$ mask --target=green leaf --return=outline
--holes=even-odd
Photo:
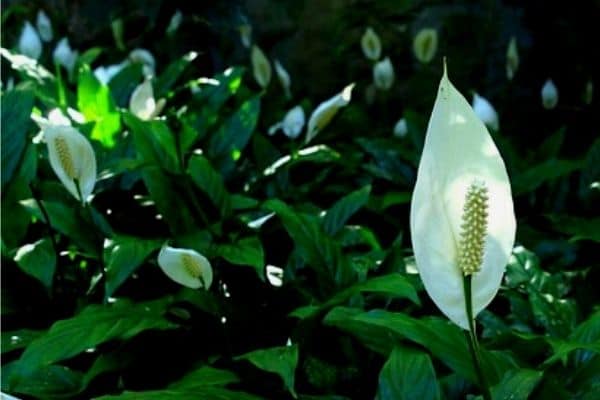
[[[137,392],[127,391],[117,395],[109,395],[96,398],[96,400],[137,400],[141,399],[148,400],[196,400],[200,399],[223,400],[262,400],[262,398],[245,392],[231,390],[215,386],[206,386],[202,387],[196,387],[191,390],[171,390],[173,389]]]
[[[122,236],[116,236],[104,243],[104,257],[106,277],[105,282],[105,299],[111,296],[121,285],[144,261],[151,253],[161,247],[162,241],[158,240],[147,240],[136,237]]]
[[[71,318],[55,322],[47,332],[30,343],[19,360],[19,373],[10,377],[11,381],[22,379],[40,368],[71,357],[105,342],[116,339],[125,340],[129,339],[144,331],[173,329],[178,326],[166,320],[163,316],[169,297],[157,301],[133,304],[124,301],[104,306],[90,305],[77,315]]]
[[[138,158],[147,163],[158,166],[167,171],[175,173],[179,171],[179,166],[178,155],[174,135],[164,121],[157,120],[147,121],[143,121],[132,114],[124,111],[123,116],[125,124],[131,129]]]
[[[34,243],[25,245],[19,248],[14,259],[18,266],[27,274],[39,281],[46,289],[50,293],[52,289],[54,275],[56,267],[56,255],[50,240],[45,238]]]
[[[155,86],[156,98],[160,98],[166,96],[169,91],[176,82],[191,63],[197,56],[197,52],[188,52],[180,58],[170,63],[157,79]]]
[[[142,67],[142,63],[131,63],[123,68],[109,81],[108,86],[116,104],[120,107],[129,109],[129,103],[131,95],[135,89],[141,82],[143,78]]]
[[[50,365],[44,366],[28,374],[25,379],[13,380],[12,377],[21,374],[21,365],[17,360],[2,366],[3,379],[2,380],[2,391],[21,394],[43,399],[64,398],[69,398],[78,394],[81,390],[82,374],[60,365]]]
[[[555,353],[542,364],[549,365],[559,360],[564,360],[573,351],[583,349],[600,355],[600,311],[597,311],[586,320],[575,328],[567,340],[554,339],[554,340],[546,338],[549,342]],[[580,354],[580,362],[591,357]],[[582,360],[582,355],[584,356]]]
[[[8,352],[26,347],[30,342],[45,332],[41,331],[26,329],[21,329],[14,331],[3,331],[1,334],[1,353],[3,354]]]
[[[327,212],[323,220],[323,226],[326,233],[333,236],[343,227],[351,216],[367,203],[371,189],[371,185],[368,185],[345,196],[334,204]]]
[[[236,357],[235,360],[247,360],[260,369],[277,374],[281,377],[286,387],[294,397],[297,397],[294,388],[295,374],[295,370],[298,362],[299,352],[297,345],[292,345],[265,349],[261,349]]]
[[[79,74],[77,88],[77,106],[87,121],[94,121],[95,124],[91,134],[92,138],[100,141],[106,147],[112,148],[115,144],[115,138],[121,127],[120,120],[120,116],[115,105],[108,86],[101,84],[94,75],[87,64],[81,68]]]
[[[193,154],[189,161],[187,173],[189,174],[195,184],[200,189],[210,198],[213,203],[219,210],[222,216],[228,215],[231,211],[231,198],[225,186],[221,175],[215,170],[207,159],[203,156],[198,154]]]
[[[289,315],[303,318],[307,318],[315,315],[323,310],[343,303],[356,294],[364,292],[376,293],[388,296],[391,298],[406,298],[418,305],[420,304],[419,298],[413,285],[403,276],[397,273],[393,273],[388,275],[372,278],[364,282],[358,283],[338,293],[322,305],[317,307],[313,306],[305,306],[295,310]]]
[[[239,382],[239,378],[232,372],[227,370],[219,369],[208,366],[203,366],[188,373],[180,380],[170,385],[169,388],[176,390],[190,390],[206,386],[224,386],[233,383]]]
[[[8,92],[4,92],[1,98],[2,105],[1,112],[1,187],[3,192],[6,184],[12,180],[13,176],[16,172],[23,156],[27,140],[27,136],[31,122],[30,116],[33,107],[34,95],[33,91],[28,89],[16,89]]]
[[[381,371],[379,377],[377,400],[408,400],[417,399],[428,400],[440,400],[440,390],[432,363],[428,355],[424,353],[400,347],[395,347]]]
[[[207,152],[216,163],[221,171],[228,171],[236,160],[249,141],[257,123],[260,110],[260,98],[257,96],[245,101],[234,114],[226,120],[216,132],[212,134],[208,142],[207,148]]]
[[[509,370],[497,385],[491,388],[492,400],[525,400],[529,399],[529,396],[541,379],[544,372],[526,369]]]
[[[513,192],[515,196],[534,191],[544,183],[566,176],[581,168],[583,163],[579,161],[549,159],[523,172],[513,180]]]
[[[218,246],[215,252],[216,255],[220,256],[232,264],[250,266],[254,268],[260,279],[264,281],[265,278],[264,273],[265,268],[264,253],[261,241],[258,237],[249,237],[240,240],[232,244],[222,244]]]
[[[552,223],[555,230],[572,236],[570,240],[574,241],[585,240],[591,240],[596,242],[600,242],[600,218],[583,218],[566,215],[548,215],[547,217]]]

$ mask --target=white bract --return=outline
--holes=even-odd
[[[506,61],[506,65],[507,79],[512,80],[519,66],[519,57],[516,39],[515,37],[512,37],[510,41],[507,50]]]
[[[36,30],[28,20],[24,25],[18,44],[18,49],[19,53],[33,59],[38,60],[41,55],[42,51],[42,43],[40,38]]]
[[[43,137],[47,145],[50,165],[59,179],[68,191],[77,199],[85,203],[91,194],[95,185],[97,168],[95,154],[93,149],[88,139],[77,130],[71,126],[50,124],[43,127]]]
[[[57,45],[53,53],[53,58],[54,62],[62,66],[71,74],[72,72],[78,57],[78,52],[71,49],[68,38],[65,37],[60,40]]]
[[[306,140],[306,143],[310,142],[317,134],[324,129],[327,124],[332,120],[340,108],[344,107],[349,104],[354,86],[354,83],[345,87],[340,93],[329,99],[323,102],[314,110],[309,119],[308,124]]]
[[[134,63],[138,63],[142,64],[143,69],[142,70],[144,77],[149,78],[155,76],[155,67],[156,65],[154,56],[149,51],[145,49],[138,48],[131,51],[128,57],[130,61]]]
[[[371,60],[376,61],[380,58],[382,48],[380,40],[378,36],[371,27],[368,27],[363,35],[361,39],[361,47],[365,57]]]
[[[107,66],[102,66],[98,67],[93,71],[95,76],[102,84],[107,85],[112,79],[115,76],[124,68],[130,63],[126,61],[119,64],[115,64]]]
[[[414,39],[413,44],[413,50],[416,57],[420,62],[424,63],[428,63],[432,60],[436,53],[438,44],[438,37],[436,29],[426,28],[418,32]]]
[[[139,118],[143,120],[150,120],[156,117],[162,110],[165,104],[165,100],[161,99],[157,101],[155,100],[151,81],[147,78],[142,84],[138,85],[131,95],[129,106],[130,111]]]
[[[51,22],[48,16],[43,10],[39,10],[37,15],[36,22],[36,26],[40,36],[43,41],[48,42],[52,40],[53,36],[53,32]]]
[[[274,63],[276,73],[279,80],[286,96],[289,99],[291,96],[291,90],[290,92],[291,84],[291,79],[289,74],[286,69],[282,66],[278,60],[275,60]]]
[[[499,129],[499,122],[498,115],[495,109],[489,101],[485,98],[475,93],[473,97],[472,107],[475,113],[487,127],[496,131]]]
[[[394,136],[399,137],[401,138],[406,136],[408,132],[408,128],[406,119],[404,118],[400,118],[395,125],[393,130]]]
[[[174,13],[170,20],[168,27],[167,25],[166,33],[169,35],[173,35],[178,29],[183,19],[183,14],[178,8]]]
[[[271,66],[268,60],[263,52],[258,46],[254,45],[251,51],[251,61],[253,69],[253,74],[257,83],[263,88],[265,88],[269,85],[271,78],[272,73]]]
[[[554,83],[551,79],[548,79],[543,86],[541,92],[542,104],[544,108],[549,109],[553,109],[557,105],[558,101],[558,91]]]
[[[305,124],[305,114],[301,106],[296,106],[287,112],[283,120],[270,128],[268,134],[273,135],[277,130],[282,129],[285,135],[291,139],[295,139],[300,135]]]
[[[428,127],[412,199],[410,217],[411,236],[417,268],[427,292],[434,302],[447,317],[463,329],[468,329],[468,322],[463,284],[463,277],[471,274],[473,318],[490,303],[497,292],[514,243],[516,227],[510,183],[503,160],[484,125],[463,97],[451,83],[444,71]]]
[[[158,256],[158,263],[160,267],[167,276],[174,281],[184,286],[194,289],[203,288],[207,290],[209,289],[213,279],[213,272],[210,262],[202,255],[195,251],[190,249],[176,248],[164,245]]]
[[[381,90],[389,90],[393,84],[395,76],[393,66],[388,56],[385,59],[381,61],[376,63],[373,68],[373,80],[376,87]]]

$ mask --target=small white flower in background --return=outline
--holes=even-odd
[[[156,117],[161,112],[165,105],[165,100],[163,99],[156,101],[154,96],[152,83],[150,79],[145,79],[143,83],[137,86],[133,92],[130,99],[129,106],[130,111],[139,118],[143,120],[150,120]]]
[[[543,86],[541,92],[542,104],[544,108],[549,109],[553,109],[557,105],[558,101],[558,91],[554,83],[551,79],[548,79]]]
[[[253,69],[253,73],[256,81],[262,88],[266,88],[270,82],[272,73],[271,66],[268,60],[263,52],[258,46],[254,45],[251,51],[251,61]]]
[[[78,57],[78,52],[71,49],[68,38],[65,37],[60,40],[57,45],[53,53],[53,58],[54,62],[62,66],[71,74],[72,72]]]
[[[415,37],[413,43],[413,49],[416,59],[422,63],[429,63],[434,57],[437,51],[438,43],[438,35],[436,29],[426,28],[419,31]]]
[[[388,90],[393,86],[395,76],[393,66],[388,56],[385,59],[381,61],[376,63],[373,68],[373,80],[376,87],[381,90]]]
[[[37,15],[36,22],[36,26],[40,36],[43,41],[48,42],[52,40],[53,36],[53,31],[51,22],[48,16],[43,10],[39,10]]]
[[[19,39],[18,48],[19,53],[33,59],[38,60],[41,55],[42,51],[42,43],[40,38],[36,30],[28,20],[24,26],[21,35]]]
[[[170,247],[166,245],[162,247],[158,256],[158,263],[160,267],[167,276],[174,281],[184,286],[194,289],[203,288],[207,290],[210,288],[213,278],[213,272],[210,262],[202,255],[194,250]]]
[[[444,71],[428,126],[411,203],[410,219],[411,235],[417,268],[428,294],[440,310],[452,321],[464,329],[469,329],[463,283],[464,277],[470,275],[472,290],[471,298],[473,318],[488,305],[497,293],[514,244],[516,225],[510,183],[504,162],[486,128],[463,97],[452,84]]]
[[[278,60],[275,60],[274,63],[276,74],[280,82],[285,94],[286,98],[291,98],[291,79],[289,74],[285,68],[281,64]]]
[[[593,99],[593,92],[594,90],[593,83],[590,79],[586,84],[584,91],[583,98],[583,100],[586,105],[590,105],[592,103]]]
[[[277,287],[281,287],[283,284],[283,277],[284,273],[282,268],[272,265],[267,265],[266,268],[266,273],[267,279],[272,286]]]
[[[96,160],[94,151],[88,139],[73,127],[65,125],[48,125],[43,128],[43,138],[47,145],[50,164],[56,175],[68,191],[77,199],[85,203],[91,194],[95,185],[96,179]]]
[[[382,48],[381,42],[378,36],[371,27],[368,27],[361,38],[361,46],[363,53],[368,60],[376,61],[380,58],[381,54]]]
[[[475,113],[486,126],[491,129],[495,131],[499,131],[499,122],[498,115],[495,109],[489,101],[485,98],[475,93],[473,97],[472,107]]]
[[[354,82],[344,88],[340,93],[329,99],[323,102],[314,110],[309,119],[308,124],[306,140],[306,143],[310,142],[314,137],[326,127],[336,114],[340,108],[347,106],[351,99],[352,91],[354,87]]]
[[[397,121],[397,122],[394,127],[393,132],[394,136],[397,137],[402,138],[406,136],[408,132],[408,128],[406,118],[402,118]]]
[[[173,35],[178,29],[183,19],[183,15],[181,11],[177,9],[171,18],[166,30],[167,35]]]
[[[95,76],[102,84],[107,85],[111,80],[115,76],[124,68],[130,63],[128,61],[124,61],[123,63],[106,66],[102,66],[98,67],[93,71]]]
[[[300,135],[305,124],[305,114],[301,106],[296,106],[287,112],[283,120],[269,128],[268,135],[273,135],[277,130],[282,129],[285,135],[291,139],[295,139]]]
[[[138,48],[131,51],[129,55],[129,60],[134,63],[141,63],[143,66],[143,73],[144,77],[149,78],[155,76],[155,65],[156,67],[155,59],[151,52],[145,49]]]
[[[510,40],[507,50],[506,63],[507,79],[512,80],[519,66],[519,57],[516,38],[512,37]]]
[[[242,43],[245,48],[250,48],[250,47],[252,43],[252,27],[250,24],[246,23],[239,26],[240,38]]]

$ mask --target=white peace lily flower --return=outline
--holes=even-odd
[[[42,51],[42,43],[40,38],[36,30],[28,20],[24,26],[21,35],[19,39],[18,47],[19,53],[33,59],[38,60],[41,55]]]
[[[263,52],[258,46],[254,45],[251,51],[251,60],[253,68],[253,73],[256,81],[262,88],[266,88],[270,82],[272,73],[271,66],[268,60]]]
[[[155,68],[156,64],[155,59],[151,52],[145,49],[138,48],[131,51],[128,58],[131,62],[136,63],[141,63],[143,66],[143,75],[147,78],[155,76]]]
[[[553,109],[557,105],[558,101],[558,91],[554,83],[551,79],[548,79],[542,88],[541,93],[542,103],[544,108],[549,109]]]
[[[78,52],[71,49],[68,38],[65,37],[60,40],[57,45],[53,53],[53,58],[54,62],[62,66],[71,74],[72,72],[78,57]]]
[[[165,32],[169,35],[173,35],[178,29],[183,19],[183,15],[181,11],[177,9],[171,18],[168,26]]]
[[[507,48],[506,63],[507,79],[512,80],[519,66],[519,57],[516,39],[515,37],[512,37]]]
[[[469,329],[463,284],[463,277],[471,274],[473,318],[490,303],[497,292],[514,243],[516,226],[510,183],[503,160],[484,125],[463,97],[452,84],[444,71],[429,123],[412,199],[410,217],[411,235],[417,268],[427,292],[434,302],[447,317],[463,329]]]
[[[71,126],[71,120],[58,108],[53,108],[48,114],[47,118],[42,117],[41,115],[36,114],[32,114],[31,118],[38,126],[43,132],[46,129],[51,126]]]
[[[115,76],[124,68],[129,64],[128,60],[124,62],[107,66],[102,66],[98,67],[93,71],[95,76],[102,84],[107,85],[112,79]]]
[[[142,84],[138,85],[131,95],[129,106],[130,111],[139,118],[143,120],[150,120],[156,117],[161,112],[165,105],[165,100],[162,99],[155,101],[152,84],[150,80],[146,79]]]
[[[68,191],[77,199],[86,203],[93,190],[96,180],[96,172],[97,168],[95,154],[90,142],[77,130],[71,126],[63,125],[46,125],[43,130],[44,139],[47,145],[50,164],[56,175]]]
[[[336,114],[340,108],[344,107],[349,104],[354,86],[354,82],[344,88],[340,93],[329,99],[321,103],[313,112],[309,118],[307,132],[306,143],[310,142],[316,135],[326,127]]]
[[[499,127],[499,122],[498,115],[496,111],[490,102],[485,98],[475,93],[473,97],[472,107],[475,113],[488,128],[498,131]]]
[[[281,84],[284,90],[285,94],[288,99],[291,97],[291,79],[289,74],[286,69],[282,66],[278,60],[275,60],[274,63],[276,73]]]
[[[267,265],[266,268],[266,273],[267,279],[272,286],[277,287],[281,287],[283,284],[283,280],[284,272],[282,268],[272,265]]]
[[[376,61],[380,58],[382,49],[380,38],[378,36],[371,27],[368,27],[363,35],[361,39],[361,47],[365,57],[371,60]]]
[[[43,41],[48,42],[52,40],[53,36],[53,31],[50,19],[47,15],[43,10],[39,10],[37,15],[36,22],[36,26],[40,36]]]
[[[416,57],[419,62],[423,63],[429,63],[434,57],[437,51],[438,43],[438,35],[436,29],[426,28],[418,32],[414,39],[413,44],[413,50]]]
[[[283,120],[275,124],[269,128],[268,132],[269,136],[275,134],[279,129],[283,130],[284,134],[291,139],[297,138],[301,133],[305,123],[305,114],[301,106],[296,106],[288,111],[285,116]]]
[[[204,256],[193,250],[189,249],[176,248],[164,245],[158,256],[158,263],[160,267],[167,276],[174,281],[184,286],[194,289],[203,288],[207,290],[210,288],[213,278],[213,271],[210,263]]]
[[[389,90],[393,84],[395,76],[393,66],[388,56],[385,59],[381,61],[376,63],[373,68],[373,80],[376,87],[381,90]]]
[[[401,138],[406,136],[408,133],[408,129],[407,122],[405,118],[400,118],[395,125],[393,130],[394,136],[399,137]]]
[[[249,24],[244,24],[240,26],[239,25],[240,38],[242,43],[245,48],[250,48],[252,41],[252,26]]]

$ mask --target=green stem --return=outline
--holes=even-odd
[[[44,221],[48,228],[48,236],[49,236],[56,256],[57,262],[60,256],[58,245],[54,236],[55,231],[51,224],[48,212],[42,202],[38,192],[36,188],[34,187],[32,183],[29,183],[29,187],[32,193],[32,195],[40,210],[43,216],[45,221]]]
[[[65,92],[64,81],[62,77],[61,66],[57,63],[55,63],[55,68],[57,80],[56,78],[57,94],[59,101],[59,105],[61,109],[61,110],[66,111],[67,105],[66,96]]]
[[[491,395],[483,372],[481,360],[480,348],[477,337],[473,315],[472,304],[472,275],[468,275],[463,278],[465,302],[466,306],[466,312],[469,326],[469,330],[467,339],[473,363],[482,393],[485,400],[492,400]]]

